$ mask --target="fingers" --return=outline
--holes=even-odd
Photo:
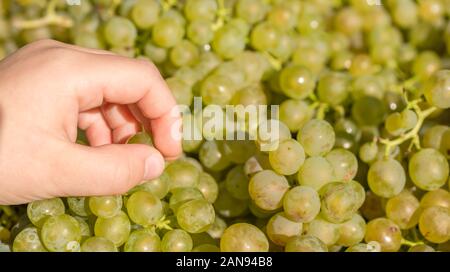
[[[110,104],[106,104],[102,106],[102,112],[105,119],[112,131],[113,143],[123,143],[129,138],[141,130],[141,126],[137,120],[134,117],[126,105]]]
[[[108,145],[97,147],[90,147],[72,144],[67,148],[66,157],[61,159],[65,163],[59,167],[63,168],[62,178],[58,183],[59,189],[66,196],[71,196],[75,195],[80,196],[123,194],[133,187],[145,180],[156,178],[163,172],[164,166],[164,160],[161,154],[154,148],[144,145]]]
[[[120,104],[136,104],[143,116],[149,120],[151,125],[156,147],[160,150],[163,155],[167,157],[175,157],[181,154],[181,145],[180,140],[173,137],[172,132],[178,130],[180,116],[174,109],[176,106],[176,102],[166,84],[156,68],[151,63],[141,60],[137,60],[111,55],[90,55],[87,60],[90,64],[80,71],[74,74],[75,79],[74,81],[76,93],[81,111],[88,110],[99,106],[106,102]]]
[[[84,112],[79,114],[78,123],[78,127],[86,132],[86,136],[91,146],[99,146],[113,143],[112,142],[112,135],[111,130],[106,121],[99,108]]]

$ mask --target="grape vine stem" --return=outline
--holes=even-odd
[[[416,100],[411,102],[411,106],[417,114],[418,120],[414,128],[402,135],[397,138],[391,140],[389,139],[380,139],[380,142],[385,145],[385,157],[388,157],[392,148],[401,144],[408,140],[412,140],[412,144],[416,145],[416,148],[420,149],[420,143],[418,133],[422,126],[425,119],[434,112],[438,108],[434,107],[431,107],[425,110],[421,109],[418,104],[421,100]]]
[[[13,23],[14,26],[19,29],[31,29],[38,28],[50,25],[56,25],[62,27],[69,28],[73,26],[73,20],[65,16],[60,15],[56,13],[56,8],[57,0],[51,0],[47,7],[46,12],[44,17],[36,19],[30,20],[21,20],[23,19],[14,20]]]

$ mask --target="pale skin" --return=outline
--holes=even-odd
[[[148,61],[125,58],[105,51],[82,48],[50,40],[43,40],[26,46],[0,62],[0,206],[26,203],[36,200],[55,197],[109,195],[121,194],[146,180],[158,177],[163,172],[165,160],[177,158],[182,152],[179,136],[173,134],[181,128],[180,116],[173,113],[176,102],[156,67]],[[153,134],[155,148],[138,144],[124,145],[125,140],[139,131],[144,127]],[[77,127],[85,130],[90,146],[76,145]]]

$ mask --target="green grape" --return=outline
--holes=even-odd
[[[407,28],[412,26],[416,24],[418,20],[418,10],[417,6],[415,2],[410,0],[404,0],[400,1],[397,1],[396,5],[390,9],[393,9],[391,10],[392,16],[396,24],[403,28]]]
[[[446,131],[450,129],[448,126],[440,125],[436,125],[426,130],[423,136],[422,143],[423,147],[437,149],[435,150],[439,150],[442,139],[443,136]]]
[[[46,252],[47,250],[42,243],[39,237],[38,230],[34,227],[29,227],[24,229],[19,233],[18,233],[13,242],[12,247],[12,251],[15,252]]]
[[[240,164],[244,163],[251,157],[256,153],[256,146],[253,140],[248,140],[249,136],[247,133],[241,139],[241,135],[236,135],[236,133],[230,133],[234,139],[232,140],[227,140],[223,141],[221,146],[223,151],[225,155],[228,160],[234,163]]]
[[[351,35],[361,31],[363,22],[361,16],[361,14],[357,12],[358,11],[351,7],[347,7],[342,9],[338,11],[335,17],[334,24],[336,26],[336,30],[347,35]]]
[[[269,50],[271,54],[279,60],[284,62],[288,60],[292,55],[294,50],[294,40],[290,34],[286,33],[280,33],[280,36],[278,42],[275,47]]]
[[[79,216],[88,216],[89,214],[89,208],[86,206],[88,205],[86,197],[69,197],[66,199],[70,210],[71,211],[75,214]]]
[[[443,133],[442,138],[440,143],[440,147],[439,149],[441,153],[445,155],[447,159],[450,159],[450,130],[447,130]]]
[[[431,51],[425,51],[421,53],[420,53],[413,62],[412,71],[414,75],[422,80],[426,80],[430,78],[433,74],[440,70],[442,65],[439,57],[435,52]],[[442,97],[446,97],[443,94]]]
[[[408,191],[403,191],[399,194],[391,198],[387,201],[385,209],[387,218],[388,218],[394,222],[402,229],[407,229],[412,226],[413,216],[419,207],[419,202],[413,194]]]
[[[233,83],[228,76],[214,74],[207,77],[202,83],[200,87],[200,92],[204,103],[208,105],[218,105],[222,107],[230,103],[234,95],[236,90],[234,88]]]
[[[290,238],[296,236],[301,235],[302,231],[302,223],[293,221],[286,217],[284,213],[280,212],[271,217],[267,224],[266,228],[266,232],[270,240],[274,243],[278,245],[283,246],[287,243]]]
[[[364,187],[358,181],[350,180],[352,181],[347,181],[348,183],[352,188],[355,193],[354,195],[355,199],[356,205],[358,208],[358,209],[364,204],[366,197],[366,192]]]
[[[409,162],[409,174],[411,178],[415,185],[424,190],[431,191],[437,189],[442,186],[446,183],[449,176],[449,166],[447,161],[445,157],[440,153],[434,149],[426,148],[428,149],[423,149],[413,155]]]
[[[308,34],[315,33],[322,30],[325,24],[324,20],[317,9],[315,5],[311,3],[302,3],[302,7],[299,15],[296,27],[300,34]]]
[[[406,183],[406,179],[405,172],[402,165],[397,161],[390,158],[379,160],[372,164],[369,169],[367,178],[370,189],[377,195],[382,197],[389,198],[399,194],[403,189]]]
[[[215,171],[221,171],[225,169],[231,165],[231,163],[228,159],[223,153],[219,146],[220,142],[212,140],[214,141],[205,141],[200,148],[199,153],[199,158],[201,163],[208,169]]]
[[[314,236],[310,235],[305,235],[301,236],[297,236],[293,237],[287,241],[285,248],[286,253],[287,252],[328,252],[328,249],[326,245],[318,238]]]
[[[328,153],[325,157],[332,166],[335,179],[341,181],[348,181],[353,179],[356,175],[358,168],[358,163],[355,155],[351,152],[341,148],[337,148]]]
[[[267,252],[269,249],[269,244],[268,240],[262,231],[256,227],[252,225],[245,223],[237,223],[228,227],[224,232],[220,240],[220,248],[222,252]]]
[[[239,30],[241,34],[241,35],[245,37],[249,35],[250,31],[250,26],[246,21],[241,18],[239,18],[233,17],[235,18],[231,18],[227,23],[229,25]]]
[[[401,117],[403,121],[403,125],[405,129],[405,130],[409,130],[415,127],[418,121],[418,117],[416,113],[414,111],[406,109],[407,110],[402,111],[401,113]]]
[[[339,225],[339,238],[337,244],[348,247],[350,247],[359,243],[364,239],[366,229],[366,225],[365,221],[361,215],[355,213],[350,220],[346,221]]]
[[[421,234],[429,241],[435,243],[443,243],[447,242],[450,238],[450,209],[448,208],[437,206],[429,207],[424,210],[420,216],[419,223],[419,229]]]
[[[126,206],[130,219],[134,222],[145,227],[148,227],[156,224],[163,215],[163,211],[162,206],[160,199],[151,193],[144,191],[137,191],[131,195],[128,199]]]
[[[36,227],[41,228],[44,223],[49,217],[63,214],[65,213],[65,209],[63,201],[59,198],[52,198],[54,199],[40,200],[32,202],[27,205],[27,215],[29,219]]]
[[[279,143],[292,137],[291,133],[288,127],[283,123],[277,120],[272,119],[267,122],[262,122],[258,124],[258,133],[256,141],[260,151],[266,152],[278,149]]]
[[[323,120],[317,119],[312,119],[305,124],[297,136],[298,141],[302,144],[306,153],[310,156],[314,156],[323,155],[329,152],[333,148],[335,141],[335,133],[332,126],[327,122]]]
[[[107,239],[103,237],[90,237],[84,241],[81,247],[81,251],[84,252],[116,252],[118,251],[114,243]]]
[[[104,30],[104,35],[106,40],[111,46],[116,47],[132,47],[134,44],[137,37],[137,31],[135,25],[129,20],[125,18],[116,16],[107,21]]]
[[[217,12],[218,6],[217,7],[217,2],[213,0],[187,0],[184,7],[184,11],[185,15],[188,20],[192,21],[196,19],[203,19],[209,21],[213,21]]]
[[[207,233],[214,239],[220,239],[220,238],[227,227],[227,223],[223,219],[216,215],[213,223],[206,232]]]
[[[225,187],[226,189],[232,197],[243,200],[246,200],[250,198],[249,194],[248,189],[249,180],[244,171],[244,167],[241,165],[237,165],[228,172],[226,176],[225,183]]]
[[[386,113],[386,110],[382,102],[378,99],[370,96],[366,96],[356,100],[352,108],[352,116],[355,121],[360,125],[370,125],[368,126],[378,125],[383,122],[384,117]]]
[[[444,2],[439,0],[420,0],[422,1],[418,1],[419,7],[419,15],[421,19],[428,23],[435,24],[439,23],[439,21],[443,19],[442,17],[445,13],[445,9]]]
[[[388,219],[384,218],[378,218],[373,220],[369,221],[366,227],[365,241],[368,242],[373,241],[378,242],[383,252],[394,252],[399,250],[401,245],[402,239],[402,235],[399,227],[392,221]]]
[[[48,250],[53,252],[76,251],[80,249],[81,234],[80,225],[76,219],[68,215],[64,214],[60,214],[49,218],[44,223],[40,232],[41,239],[43,243]]]
[[[246,42],[245,37],[241,34],[240,30],[230,25],[225,25],[225,26],[216,31],[212,40],[211,44],[214,51],[220,56],[225,59],[229,59],[234,58],[240,53],[244,51]]]
[[[358,54],[353,57],[349,71],[351,75],[357,77],[372,74],[374,69],[371,57],[365,54]]]
[[[279,116],[280,120],[288,127],[290,131],[294,133],[300,130],[304,125],[306,123],[311,119],[313,115],[313,111],[305,101],[301,100],[287,99],[280,105],[279,110]]]
[[[87,32],[79,32],[75,34],[74,40],[74,44],[80,46],[88,48],[99,49],[104,49],[105,47],[104,42],[98,33],[94,32],[95,33]]]
[[[270,50],[276,48],[277,45],[281,36],[279,30],[274,26],[268,22],[262,22],[254,27],[251,33],[250,41],[253,48],[260,51],[265,51]]]
[[[381,247],[379,243],[375,241],[370,241],[370,242],[366,244],[364,243],[360,243],[347,248],[345,252],[381,252]]]
[[[322,187],[319,192],[321,197],[321,213],[322,217],[332,223],[341,223],[351,219],[354,213],[358,210],[360,202],[356,195],[357,193],[354,188],[350,183],[345,182],[332,182]]]
[[[158,64],[162,63],[167,59],[168,53],[166,48],[159,47],[154,44],[151,40],[148,40],[145,44],[144,48],[144,52],[146,56],[150,58],[154,63]]]
[[[158,21],[160,11],[160,7],[157,1],[153,0],[138,0],[134,5],[131,11],[131,17],[136,26],[141,29],[147,29],[149,28]]]
[[[237,62],[233,61],[226,61],[228,62],[224,62],[217,66],[213,73],[215,75],[223,76],[229,78],[233,84],[233,86],[232,84],[233,89],[237,90],[243,86],[245,86],[245,75],[242,67],[239,66]]]
[[[186,24],[186,20],[181,11],[173,8],[170,9],[162,13],[162,19],[168,19],[179,24],[179,25],[184,27]]]
[[[303,99],[309,96],[313,91],[316,85],[314,76],[308,69],[301,66],[290,66],[283,69],[280,74],[280,86],[282,90],[285,95],[291,98],[298,99]]]
[[[439,108],[445,109],[450,108],[450,70],[441,70],[432,75],[431,78],[426,81],[424,88],[424,93],[428,103]]]
[[[146,229],[141,229],[132,232],[124,246],[124,252],[157,252],[161,251],[161,239],[154,231]]]
[[[241,0],[236,3],[236,8],[235,12],[237,17],[241,18],[248,22],[249,24],[253,24],[258,22],[262,20],[265,16],[268,10],[268,9],[264,1],[260,0]]]
[[[376,142],[366,142],[368,143],[364,143],[360,148],[359,153],[359,158],[364,162],[368,164],[372,163],[377,157],[379,150],[378,146]]]
[[[349,70],[351,67],[353,59],[354,56],[352,52],[346,50],[342,50],[340,51],[335,53],[332,58],[331,61],[331,68],[336,71],[338,71]]]
[[[257,82],[261,80],[265,72],[266,72],[270,69],[270,65],[266,57],[262,54],[258,52],[245,51],[236,56],[234,60],[237,64],[237,65],[243,69],[246,81],[244,82]]]
[[[371,75],[366,75],[355,78],[351,85],[352,97],[356,100],[368,96],[374,97],[382,101],[384,94],[384,90],[382,84],[379,79],[375,76]]]
[[[280,143],[277,150],[269,152],[269,160],[272,167],[278,174],[287,175],[291,175],[296,173],[300,168],[303,164],[305,160],[305,153],[302,145],[293,139],[289,139]]]
[[[230,102],[234,105],[241,105],[245,106],[252,105],[258,106],[256,105],[267,105],[268,99],[267,94],[266,96],[265,90],[261,84],[252,84],[250,85],[245,87],[237,91],[233,97],[232,101]],[[245,74],[241,75],[245,76]]]
[[[318,190],[323,186],[328,183],[334,181],[333,167],[329,161],[322,157],[317,156],[315,157],[311,157],[307,158],[298,173],[298,183],[301,185],[312,187],[313,189]]]
[[[131,194],[137,191],[145,191],[151,193],[160,199],[162,199],[167,195],[169,191],[170,181],[168,174],[165,172],[163,172],[160,177],[156,178],[155,179],[146,181],[140,185],[137,186],[128,192],[128,194]]]
[[[424,244],[419,244],[421,245],[416,245],[409,248],[408,251],[409,252],[435,252],[435,249],[432,247],[428,245]]]
[[[193,64],[198,60],[199,56],[199,50],[194,44],[187,40],[183,40],[178,43],[171,49],[169,57],[170,57],[170,61],[176,66],[178,67],[185,66],[189,66]]]
[[[199,182],[197,186],[197,187],[202,194],[206,201],[210,203],[214,203],[218,196],[219,190],[218,185],[215,179],[209,174],[205,172],[200,173]]]
[[[88,220],[84,218],[79,216],[74,216],[74,218],[78,221],[81,233],[82,239],[83,242],[84,238],[92,236],[92,234],[91,229],[87,221]]]
[[[220,252],[220,248],[214,245],[208,244],[205,244],[197,246],[192,249],[192,252]]]
[[[88,201],[90,210],[93,214],[99,217],[108,218],[112,217],[116,215],[121,211],[123,203],[122,196],[118,195],[116,196],[101,196],[89,197]]]
[[[201,199],[187,201],[179,207],[176,212],[177,222],[182,228],[190,233],[200,233],[205,231],[213,224],[215,216],[214,208],[210,203],[205,200]]]
[[[306,234],[313,236],[319,239],[328,246],[330,246],[334,244],[338,241],[339,237],[339,225],[332,223],[329,222],[324,219],[320,216],[317,216],[314,220],[309,223]]]
[[[164,252],[189,252],[192,250],[193,246],[193,242],[191,237],[186,231],[179,229],[175,229],[167,232],[163,237],[161,243],[161,250]]]
[[[319,99],[323,102],[332,105],[338,105],[342,103],[347,99],[349,92],[349,79],[345,74],[336,72],[328,72],[319,79],[318,84],[317,90]]]
[[[103,237],[113,242],[116,247],[120,247],[122,245],[127,241],[130,234],[131,226],[130,221],[128,217],[124,212],[120,211],[118,214],[113,217],[109,218],[104,218],[98,217],[95,223],[94,230],[95,235],[99,237]]]
[[[198,188],[192,187],[188,187],[186,188],[177,188],[172,191],[172,195],[170,196],[169,205],[170,209],[175,212],[177,211],[178,207],[179,207],[183,204],[191,200],[200,199],[204,199],[204,197],[202,193]]]
[[[217,199],[214,205],[216,213],[226,218],[231,218],[240,216],[246,213],[248,209],[248,204],[247,200],[243,200],[235,198],[226,190],[225,183],[219,183],[219,194]]]
[[[279,208],[283,205],[282,201],[285,194],[289,188],[289,184],[287,180],[284,176],[278,174],[270,170],[264,170],[254,175],[250,180],[249,185],[249,194],[252,199],[259,208],[269,211],[275,210]]]
[[[280,29],[291,29],[295,26],[296,22],[295,14],[294,13],[287,5],[280,4],[272,6],[267,15],[267,18],[268,22]]]
[[[153,146],[153,142],[152,138],[150,134],[144,131],[140,132],[139,132],[129,138],[126,142],[126,144],[143,144]]]
[[[180,42],[184,36],[185,32],[183,25],[179,22],[168,17],[159,19],[153,26],[152,31],[152,40],[157,46],[165,48],[169,48],[174,46]]]
[[[175,161],[167,166],[165,172],[168,174],[170,182],[170,192],[177,188],[196,187],[198,183],[200,175],[200,171],[194,166],[188,162],[182,161]]]
[[[438,206],[448,208],[450,208],[450,193],[447,191],[443,189],[436,189],[438,190],[430,191],[423,195],[420,201],[420,206],[424,208],[434,206]]]
[[[179,69],[175,72],[174,77],[178,78],[183,81],[190,86],[192,86],[197,83],[200,78],[200,74],[199,73],[195,68],[196,67],[180,67],[180,69]]]
[[[296,186],[288,191],[285,195],[283,201],[283,205],[284,211],[287,217],[292,220],[298,222],[304,222],[306,223],[312,221],[316,217],[320,210],[320,199],[317,191],[310,187],[304,186]]]
[[[193,94],[190,86],[185,82],[180,79],[175,77],[172,77],[165,80],[174,97],[178,105],[189,105],[192,103],[193,99]]]
[[[405,132],[404,126],[403,119],[400,113],[396,112],[394,112],[387,117],[385,121],[385,129],[392,135],[396,136],[400,135]]]
[[[187,28],[186,33],[187,37],[194,43],[201,46],[210,43],[213,39],[214,35],[214,31],[213,31],[209,22],[205,20],[200,19],[196,19],[192,21],[191,21]]]

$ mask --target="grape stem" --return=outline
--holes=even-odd
[[[19,29],[31,29],[38,28],[50,25],[55,25],[67,28],[72,27],[74,23],[72,19],[68,17],[56,14],[56,5],[58,0],[51,0],[47,7],[46,12],[44,17],[36,19],[30,20],[21,20],[23,19],[14,20],[13,23],[14,26]]]
[[[424,244],[422,241],[416,242],[410,241],[403,238],[401,243],[403,244],[401,245],[405,245],[411,247]]]
[[[282,61],[281,61],[268,52],[266,51],[264,51],[263,54],[267,59],[274,70],[275,69],[277,71],[281,70],[282,66]]]
[[[168,11],[169,10],[174,6],[177,4],[177,0],[165,0],[163,1],[162,2],[162,7],[164,12]]]
[[[156,231],[156,229],[163,229],[172,230],[172,227],[168,224],[170,224],[170,220],[167,220],[165,215],[163,215],[153,227],[155,228],[152,230]]]
[[[392,148],[401,144],[408,140],[413,139],[410,147],[411,149],[413,144],[418,149],[420,149],[420,142],[419,138],[418,133],[425,119],[434,112],[438,108],[434,107],[431,107],[427,109],[422,111],[418,104],[422,100],[414,100],[409,103],[408,107],[412,108],[415,112],[417,114],[418,120],[414,128],[408,132],[396,138],[391,140],[387,139],[380,139],[380,142],[385,145],[385,157],[388,157]]]
[[[327,113],[330,108],[330,105],[324,102],[319,101],[317,97],[314,93],[309,94],[309,98],[314,102],[310,106],[311,109],[316,109],[317,107],[316,117],[317,119],[321,119],[322,121],[325,117],[326,112]]]
[[[217,18],[216,22],[212,25],[212,30],[215,31],[216,31],[222,27],[227,19],[228,15],[229,17],[229,12],[227,8],[225,6],[224,0],[217,0],[218,7],[217,14]]]

